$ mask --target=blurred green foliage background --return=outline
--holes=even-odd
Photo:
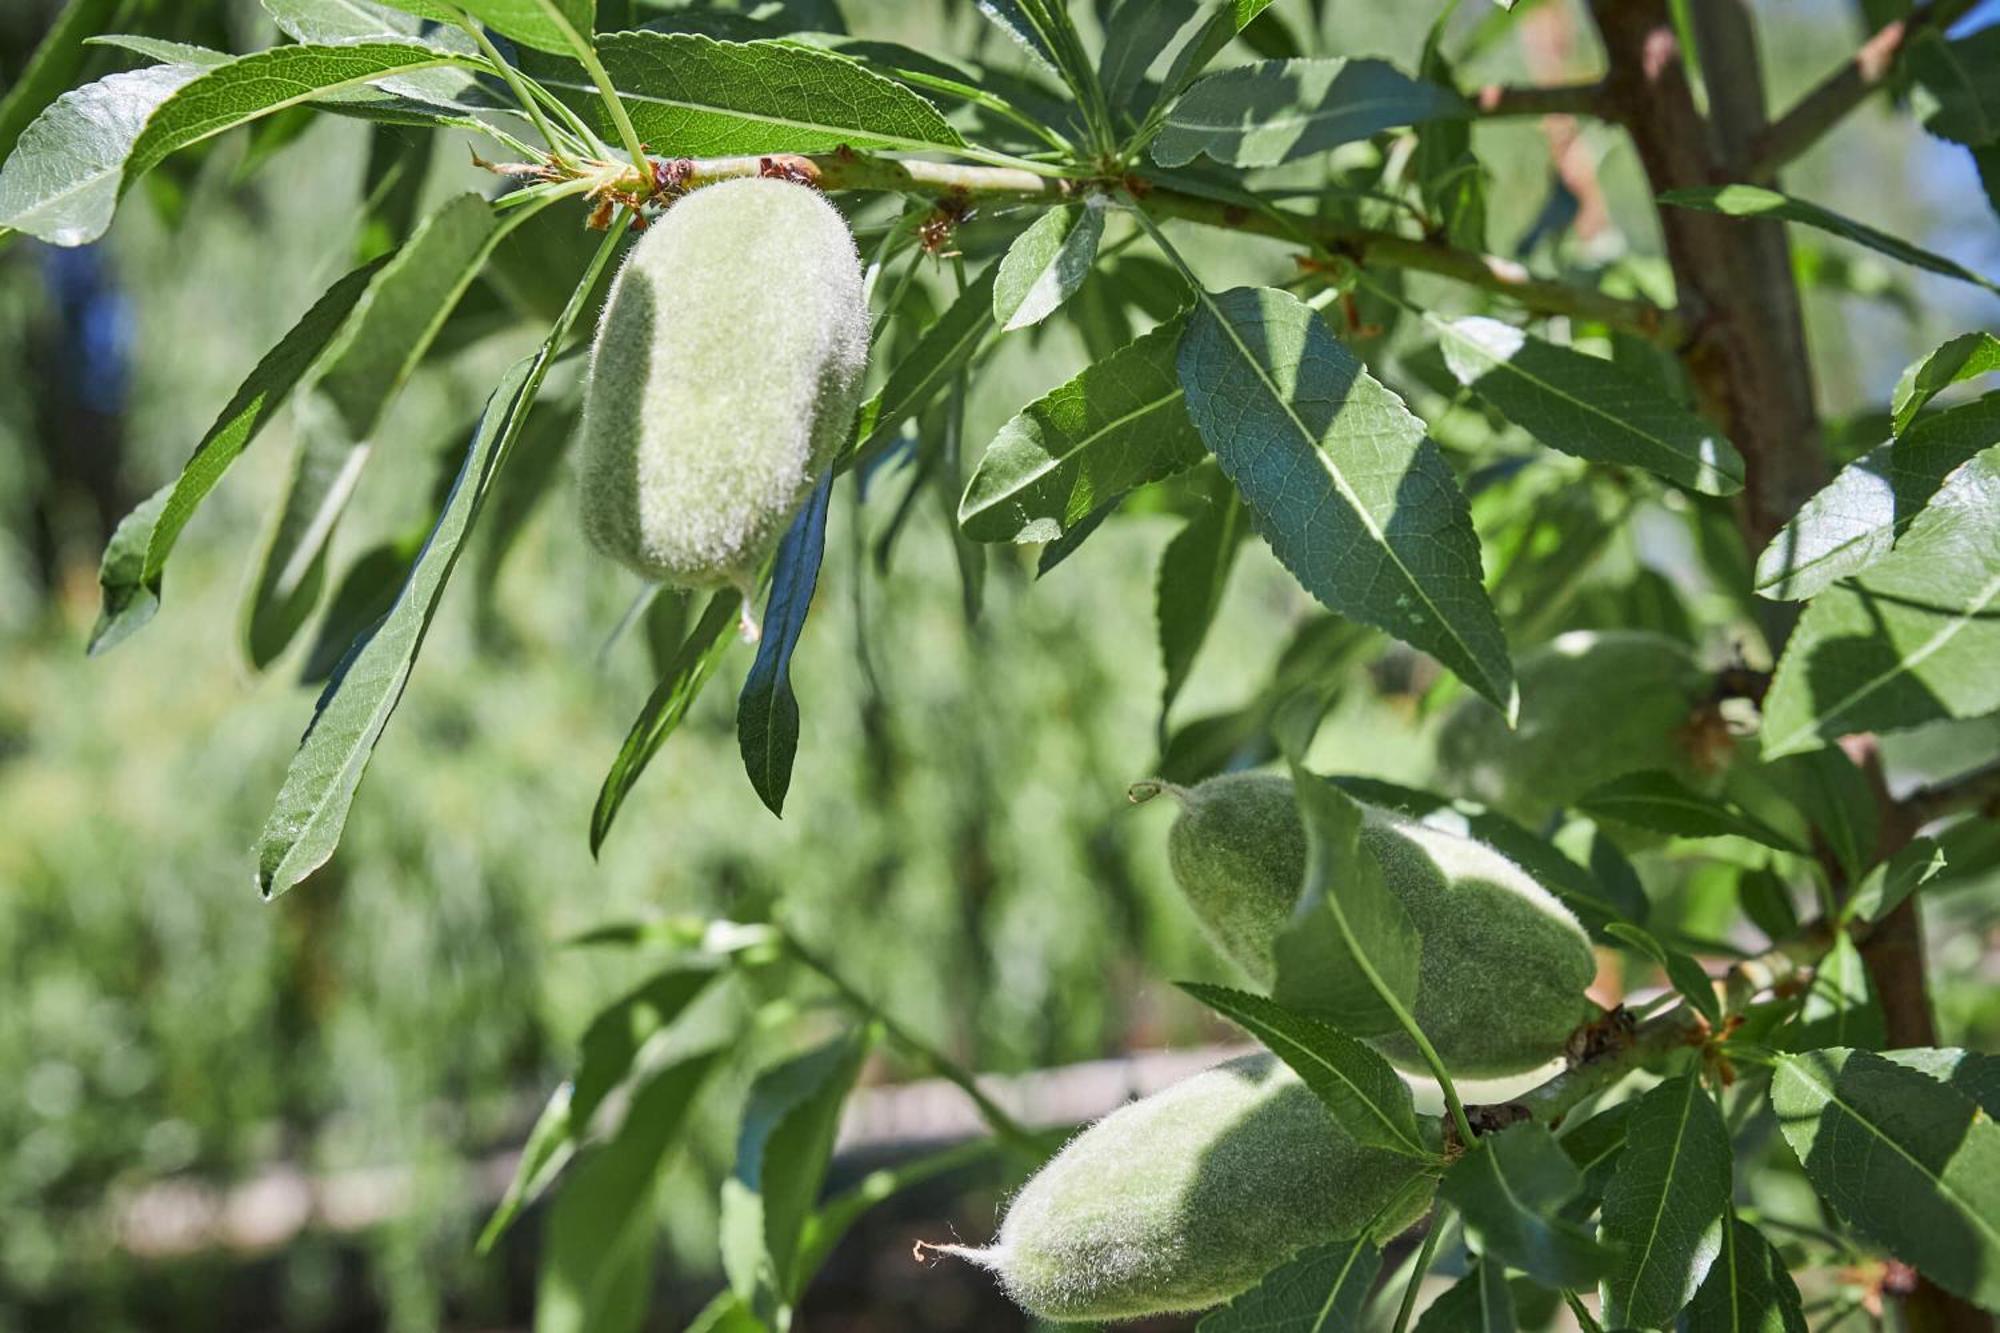
[[[638,583],[583,548],[567,471],[558,471],[485,596],[460,578],[329,868],[277,905],[258,902],[247,851],[311,704],[298,649],[261,679],[243,665],[232,634],[244,581],[294,437],[274,429],[187,533],[157,622],[114,654],[84,659],[108,499],[130,504],[171,475],[244,372],[351,258],[367,130],[326,118],[286,144],[233,138],[175,167],[85,260],[18,244],[0,258],[0,1037],[0,1328],[210,1327],[240,1300],[245,1326],[421,1328],[504,1324],[519,1257],[473,1261],[482,1157],[511,1146],[569,1060],[581,1022],[629,978],[620,960],[560,947],[563,936],[604,921],[666,912],[756,916],[781,897],[797,927],[908,1026],[978,1069],[1023,1070],[1214,1035],[1167,978],[1222,975],[1165,878],[1161,812],[1125,813],[1124,786],[1153,770],[1160,682],[1151,593],[1169,516],[1123,518],[1040,582],[1030,552],[989,551],[978,618],[969,620],[946,515],[926,504],[899,538],[885,580],[867,571],[906,482],[885,469],[861,506],[837,497],[825,576],[795,671],[805,723],[796,786],[783,822],[765,812],[740,770],[733,691],[751,656],[740,646],[637,793],[599,862],[587,853],[588,810],[680,609],[667,597],[613,642]],[[277,1163],[312,1172],[409,1166],[414,1191],[396,1217],[341,1239],[312,1231],[272,1259],[225,1252],[149,1261],[116,1226],[122,1203],[159,1180],[240,1181]],[[1822,401],[1859,451],[1901,365],[1946,336],[2000,317],[1990,298],[1798,236]],[[1963,155],[1874,108],[1794,170],[1797,191],[1993,272],[2000,241]],[[336,547],[340,562],[422,524],[438,469],[450,466],[497,371],[540,335],[524,322],[438,357],[395,406]],[[1258,545],[1246,557],[1176,717],[1199,717],[1245,700],[1313,606]],[[1427,712],[1393,662],[1343,697],[1317,755],[1327,766],[1421,783],[1429,770]],[[1990,1047],[2000,1034],[1993,942],[1996,897],[1989,886],[1950,897],[1931,915],[1947,1036]],[[1656,241],[1634,163],[1617,135],[1586,127],[1583,144],[1610,203],[1610,226],[1541,245],[1540,267],[1624,265],[1642,282]],[[1660,541],[1601,559],[1584,583],[1656,586],[1721,661],[1738,611],[1703,595],[1681,520],[1661,514]],[[1859,21],[1832,0],[1760,4],[1778,103],[1852,48]],[[1532,122],[1478,128],[1494,178],[1488,245],[1508,254],[1545,205],[1549,147]],[[1084,362],[1080,339],[1062,326],[1005,344],[972,403],[970,444]],[[667,1200],[675,1269],[696,1288],[713,1264],[712,1179],[730,1160],[727,1089]],[[1280,5],[1299,34],[1318,17],[1328,50],[1414,61],[1440,3]],[[989,39],[970,5],[842,0],[851,30],[949,53]],[[1279,250],[1207,239],[1194,244],[1213,277],[1284,277]],[[0,15],[0,81],[15,74],[52,7],[30,2]],[[1466,82],[1529,76],[1509,38],[1464,64]],[[216,6],[236,50],[273,37],[252,3]],[[445,142],[427,188],[438,195],[487,181]],[[61,390],[77,336],[119,373]],[[101,475],[79,473],[77,409],[114,451]],[[102,302],[81,335],[63,302],[80,287]],[[1697,870],[1679,881],[1690,929],[1704,911]],[[1585,594],[1546,627],[1592,623]],[[1473,33],[1484,6],[1465,4],[1453,30]],[[1574,480],[1554,459],[1533,486]],[[1594,68],[1584,35],[1569,72]]]

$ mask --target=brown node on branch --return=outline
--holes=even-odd
[[[920,247],[925,253],[937,258],[956,257],[960,252],[947,250],[954,236],[957,227],[972,216],[974,212],[970,195],[961,188],[954,187],[941,196],[934,210],[918,227],[917,236]]]
[[[1565,1064],[1571,1070],[1617,1055],[1629,1045],[1636,1030],[1636,1019],[1629,1009],[1618,1004],[1597,1019],[1583,1025],[1572,1032],[1565,1045]]]
[[[808,158],[794,154],[780,154],[760,157],[759,162],[759,177],[778,179],[818,189],[820,183],[820,168]]]

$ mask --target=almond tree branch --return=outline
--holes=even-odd
[[[1886,24],[1864,42],[1854,55],[1754,138],[1749,155],[1749,180],[1768,181],[1778,169],[1805,153],[1887,80],[1912,42],[1923,32],[1947,27],[1972,8],[1976,0],[1927,0],[1906,17]]]
[[[1601,116],[1605,114],[1604,86],[1600,80],[1584,83],[1542,86],[1488,85],[1477,90],[1470,99],[1483,117],[1559,115],[1582,115]]]
[[[1513,260],[1458,249],[1438,240],[1323,220],[1272,208],[1261,210],[1134,179],[1122,182],[1045,176],[1019,169],[877,156],[844,149],[826,154],[654,161],[654,174],[689,188],[721,179],[779,173],[829,190],[887,191],[952,199],[1055,202],[1081,196],[1086,190],[1128,186],[1141,196],[1152,215],[1260,236],[1341,255],[1362,266],[1373,264],[1435,274],[1505,298],[1533,313],[1590,320],[1674,347],[1687,333],[1677,313],[1644,300],[1617,297],[1596,290],[1535,277]]]

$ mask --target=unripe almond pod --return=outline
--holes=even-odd
[[[859,401],[868,351],[869,321],[858,255],[844,219],[816,189],[776,179],[739,179],[704,187],[678,201],[636,242],[609,295],[595,343],[581,426],[580,496],[586,533],[597,548],[651,579],[682,587],[747,586],[846,438]]]
[[[1205,1308],[1241,1294],[1298,1248],[1357,1235],[1389,1207],[1374,1227],[1378,1237],[1394,1236],[1421,1216],[1430,1199],[1417,1160],[1355,1143],[1292,1071],[1267,1053],[1233,1059],[1116,1111],[1075,1138],[1028,1182],[1012,1202],[991,1248],[934,1247],[989,1267],[1023,1308],[1050,1321],[1117,1320]]]
[[[1522,709],[1512,731],[1498,710],[1469,696],[1451,711],[1439,732],[1436,783],[1452,794],[1476,800],[1535,828],[1594,788],[1632,772],[1662,768],[1692,779],[1698,776],[1689,748],[1698,738],[1690,725],[1712,682],[1685,644],[1663,635],[1638,631],[1573,631],[1523,656],[1517,667]]]
[[[1423,938],[1414,1019],[1452,1073],[1472,1077],[1498,1077],[1525,1072],[1560,1054],[1569,1035],[1594,1012],[1583,994],[1596,973],[1589,939],[1571,912],[1513,861],[1484,844],[1365,805],[1361,841]],[[1187,789],[1167,788],[1184,807],[1169,836],[1170,861],[1177,881],[1215,943],[1267,990],[1275,979],[1274,942],[1291,920],[1305,875],[1306,841],[1291,778],[1273,774],[1228,774]],[[1370,1039],[1393,1062],[1419,1073],[1427,1068],[1407,1035],[1397,1033]]]

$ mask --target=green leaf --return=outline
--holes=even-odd
[[[798,1271],[801,1285],[808,1284],[841,1239],[866,1212],[895,1195],[942,1175],[986,1163],[1014,1146],[993,1136],[969,1140],[890,1166],[872,1170],[857,1183],[825,1202],[809,1219],[800,1237]]]
[[[385,0],[389,5],[414,15],[454,26],[459,20],[453,9],[460,10],[511,40],[539,50],[561,54],[573,51],[578,43],[589,45],[595,24],[596,0],[452,0],[447,4],[432,0]]]
[[[1448,320],[1427,312],[1424,320],[1438,335],[1447,366],[1460,384],[1472,389],[1500,414],[1548,446],[1580,458],[1642,468],[1704,495],[1730,495],[1743,488],[1744,462],[1731,443],[1699,417],[1611,361],[1552,344],[1497,320],[1479,317]]]
[[[87,55],[85,38],[122,24],[129,0],[68,0],[0,99],[0,161],[4,161],[13,151],[24,129],[74,83]]]
[[[1577,914],[1586,928],[1599,938],[1610,921],[1644,922],[1650,905],[1631,874],[1603,875],[1595,861],[1587,868],[1514,820],[1471,801],[1459,800],[1377,779],[1341,776],[1332,779],[1357,800],[1384,807],[1487,844],[1518,864]]]
[[[1391,128],[1471,114],[1466,104],[1454,92],[1405,74],[1383,60],[1328,58],[1268,61],[1229,69],[1200,80],[1174,105],[1152,146],[1153,159],[1165,167],[1183,166],[1204,153],[1219,162],[1247,167],[1270,166],[1323,152],[1341,144],[1367,138]]]
[[[531,1129],[505,1193],[478,1238],[474,1251],[485,1256],[526,1207],[543,1195],[575,1154],[575,1137],[570,1113],[571,1084],[565,1081],[553,1093]]]
[[[1802,1300],[1781,1256],[1753,1225],[1734,1217],[1723,1229],[1720,1253],[1677,1327],[1687,1333],[1727,1330],[1731,1333],[1809,1333]]]
[[[1939,103],[1937,109],[1924,123],[1931,133],[1977,149],[2000,141],[2000,32],[1989,26],[1950,41],[1934,28],[1921,32],[1906,54],[1909,71]]]
[[[1861,573],[1887,553],[1936,493],[1946,476],[1984,449],[2000,442],[2000,392],[1917,420],[1899,437],[1875,448],[1848,465],[1783,528],[1757,560],[1756,591],[1766,598],[1802,601],[1838,580]]]
[[[1422,937],[1399,899],[1386,888],[1374,858],[1359,841],[1363,815],[1358,804],[1331,783],[1294,765],[1293,776],[1307,843],[1306,875],[1295,917],[1274,943],[1276,978],[1272,997],[1285,1008],[1323,1019],[1351,1035],[1366,1038],[1404,1029],[1416,995]]]
[[[263,552],[251,588],[244,623],[245,656],[255,669],[265,669],[280,655],[317,604],[329,544],[371,450],[383,414],[401,390],[503,234],[522,217],[519,210],[502,218],[482,196],[465,193],[454,198],[422,224],[407,244],[376,273],[327,353],[309,397],[301,446],[286,497]]]
[[[1957,1048],[1907,1048],[1881,1053],[1882,1058],[1900,1066],[1916,1070],[1950,1087],[1970,1098],[1990,1117],[2000,1118],[2000,1055],[1972,1052]]]
[[[1676,776],[1661,769],[1632,773],[1596,788],[1578,801],[1576,808],[1594,818],[1609,819],[1681,837],[1740,837],[1783,851],[1805,854],[1805,849],[1739,805],[1695,791]]]
[[[1023,9],[1020,0],[975,0],[979,11],[1017,45],[1037,64],[1051,74],[1061,77],[1061,71],[1039,25]]]
[[[633,785],[670,734],[678,727],[732,640],[728,632],[737,621],[741,595],[732,589],[716,593],[699,621],[682,644],[634,722],[608,772],[593,809],[590,843],[593,856],[598,852]]]
[[[1919,412],[1941,391],[1957,383],[2000,370],[2000,339],[1984,331],[1964,334],[1950,340],[1907,368],[1900,377],[1892,395],[1891,410],[1893,430],[1899,437],[1907,431]]]
[[[1513,1333],[1518,1326],[1514,1302],[1505,1277],[1505,1265],[1495,1261],[1476,1258],[1465,1276],[1433,1302],[1416,1324],[1416,1333]]]
[[[1833,856],[1849,882],[1857,879],[1874,863],[1881,815],[1869,780],[1847,754],[1835,747],[1779,759],[1750,772],[1745,781],[1764,778],[1802,815]]]
[[[764,1071],[752,1085],[744,1114],[733,1175],[722,1186],[720,1235],[723,1263],[738,1298],[772,1328],[786,1328],[804,1276],[798,1266],[799,1242],[824,1177],[842,1107],[870,1046],[865,1036],[849,1034]]]
[[[1364,1235],[1306,1250],[1265,1276],[1258,1285],[1200,1320],[1196,1333],[1361,1333],[1362,1307],[1381,1265],[1381,1252]]]
[[[1472,148],[1472,122],[1459,119],[1432,120],[1417,129],[1411,164],[1417,179],[1420,200],[1426,213],[1441,225],[1444,238],[1460,248],[1486,253],[1489,175]],[[1419,65],[1419,76],[1438,86],[1457,89],[1457,76],[1441,48],[1451,18],[1447,13],[1432,23]]]
[[[1721,1022],[1721,1011],[1712,980],[1696,960],[1683,952],[1669,948],[1647,930],[1629,923],[1617,922],[1606,926],[1606,933],[1612,938],[1644,955],[1662,968],[1672,986],[1713,1024]]]
[[[449,20],[426,31],[422,19],[371,0],[260,0],[281,31],[303,44],[339,44],[376,39],[416,42],[472,58],[480,55],[475,41]],[[442,69],[383,79],[379,88],[394,95],[451,109],[515,111],[514,105],[486,93],[471,70]]]
[[[1480,554],[1467,502],[1440,450],[1398,397],[1376,381],[1305,303],[1274,288],[1240,288],[1219,294],[1205,293],[1177,357],[1189,415],[1248,505],[1261,533],[1303,586],[1332,610],[1389,632],[1436,657],[1513,719],[1519,703],[1504,637],[1481,580]]]
[[[161,490],[121,522],[108,545],[100,571],[102,607],[88,647],[93,654],[110,649],[148,621],[160,605],[164,565],[189,517],[342,331],[378,273],[380,265],[364,265],[334,284],[251,372],[197,446],[177,481]]]
[[[15,148],[0,171],[0,227],[11,228],[58,246],[79,246],[100,238],[107,230],[123,188],[125,164],[148,119],[164,101],[203,73],[196,66],[175,64],[116,73],[55,98],[19,135]]]
[[[1939,843],[1930,837],[1917,837],[1887,860],[1876,865],[1863,877],[1845,906],[1845,917],[1871,923],[1881,920],[1918,889],[1947,869],[1948,859]],[[1841,1043],[1860,1045],[1868,1043]]]
[[[1232,567],[1247,531],[1244,508],[1225,478],[1216,473],[1206,503],[1169,543],[1162,556],[1156,587],[1156,615],[1164,669],[1160,724],[1163,729],[1175,700],[1191,672],[1196,657],[1222,601]]]
[[[2000,1166],[2000,1125],[1971,1097],[1918,1071],[1865,1051],[1832,1049],[1779,1057],[1770,1096],[1784,1136],[1823,1199],[1860,1236],[1910,1264],[1940,1286],[1987,1308],[2000,1307]]]
[[[1181,47],[1168,72],[1161,96],[1168,101],[1178,97],[1229,44],[1238,35],[1269,6],[1272,0],[1204,0],[1210,17]]]
[[[1595,1113],[1582,1123],[1567,1128],[1557,1141],[1582,1175],[1583,1184],[1569,1206],[1569,1215],[1577,1221],[1588,1214],[1600,1201],[1626,1145],[1629,1126],[1635,1103],[1628,1101]]]
[[[748,774],[761,799],[773,813],[781,815],[792,772],[799,736],[799,709],[790,678],[791,661],[810,609],[822,561],[833,476],[823,478],[781,541],[775,560],[757,655],[739,696],[737,719],[739,746]]]
[[[393,609],[348,655],[322,695],[258,841],[258,885],[267,897],[288,889],[325,862],[336,848],[350,804],[377,742],[398,702],[462,546],[497,470],[512,447],[547,372],[578,315],[596,276],[614,252],[623,227],[608,235],[574,299],[538,352],[508,368],[494,391],[436,523]]]
[[[1409,1088],[1380,1054],[1330,1025],[1253,994],[1211,985],[1178,983],[1186,993],[1247,1030],[1295,1071],[1357,1143],[1425,1160],[1436,1159],[1437,1152],[1423,1140]]]
[[[915,344],[891,370],[881,389],[863,405],[858,413],[854,446],[843,457],[842,468],[886,445],[907,421],[921,412],[970,360],[993,325],[993,293],[999,266],[990,264],[919,337]]]
[[[617,1333],[638,1328],[646,1308],[650,1279],[649,1261],[653,1237],[652,1198],[665,1159],[714,1060],[713,1051],[678,1060],[653,1071],[634,1088],[629,1111],[615,1137],[583,1157],[561,1188],[544,1234],[534,1325],[536,1333]]]
[[[598,54],[641,138],[660,156],[704,157],[782,152],[811,153],[839,148],[931,151],[964,147],[964,141],[934,106],[904,86],[838,54],[786,41],[720,42],[698,34],[636,31],[603,35]],[[571,103],[601,134],[614,129],[593,82],[578,68],[557,63],[560,68],[537,69],[541,82]]]
[[[1098,79],[1113,110],[1127,109],[1135,116],[1144,114],[1158,91],[1147,87],[1146,74],[1200,11],[1194,0],[1118,0],[1105,22],[1105,37],[1098,65]]]
[[[1587,1287],[1608,1269],[1616,1252],[1594,1240],[1571,1223],[1550,1215],[1579,1191],[1583,1177],[1544,1125],[1525,1121],[1483,1137],[1445,1173],[1439,1188],[1440,1197],[1460,1211],[1469,1234],[1479,1241],[1489,1261],[1498,1260],[1523,1271],[1543,1286]]]
[[[1187,413],[1174,359],[1186,322],[1177,319],[1152,330],[1021,410],[993,439],[970,480],[958,513],[962,530],[977,541],[1054,541],[1132,489],[1195,465],[1205,456],[1202,441]]]
[[[1894,730],[1945,717],[1975,717],[2000,709],[2000,673],[1991,668],[2000,657],[2000,527],[1991,516],[2000,509],[2000,445],[1987,449],[1954,472],[1891,552],[1855,579],[1828,588],[1807,608],[1780,659],[1764,706],[1763,751],[1768,758],[1803,751],[1853,732]]]
[[[1733,1151],[1719,1108],[1693,1075],[1682,1075],[1661,1083],[1639,1100],[1628,1126],[1627,1144],[1603,1199],[1603,1235],[1624,1247],[1618,1264],[1605,1283],[1605,1324],[1614,1328],[1660,1328],[1669,1322],[1695,1296],[1718,1252],[1730,1207]]]
[[[1740,217],[1770,217],[1811,226],[1868,247],[1912,266],[1977,285],[2000,294],[2000,285],[1948,259],[1815,204],[1758,186],[1739,184],[1668,191],[1659,196],[1660,203]]]
[[[1785,879],[1766,866],[1744,870],[1738,877],[1736,886],[1739,903],[1746,917],[1775,944],[1787,941],[1798,931],[1799,923],[1796,906]]]
[[[1814,967],[1810,987],[1797,1018],[1778,1033],[1777,1043],[1783,1050],[1800,1051],[1831,1047],[1878,1049],[1887,1044],[1886,1022],[1858,948],[1844,931],[1836,934],[1832,946]]]
[[[1087,202],[1050,208],[1017,237],[1000,263],[993,293],[993,317],[1004,332],[1031,326],[1047,318],[1080,287],[1091,271],[1103,232],[1104,218],[1103,195],[1092,195]]]

